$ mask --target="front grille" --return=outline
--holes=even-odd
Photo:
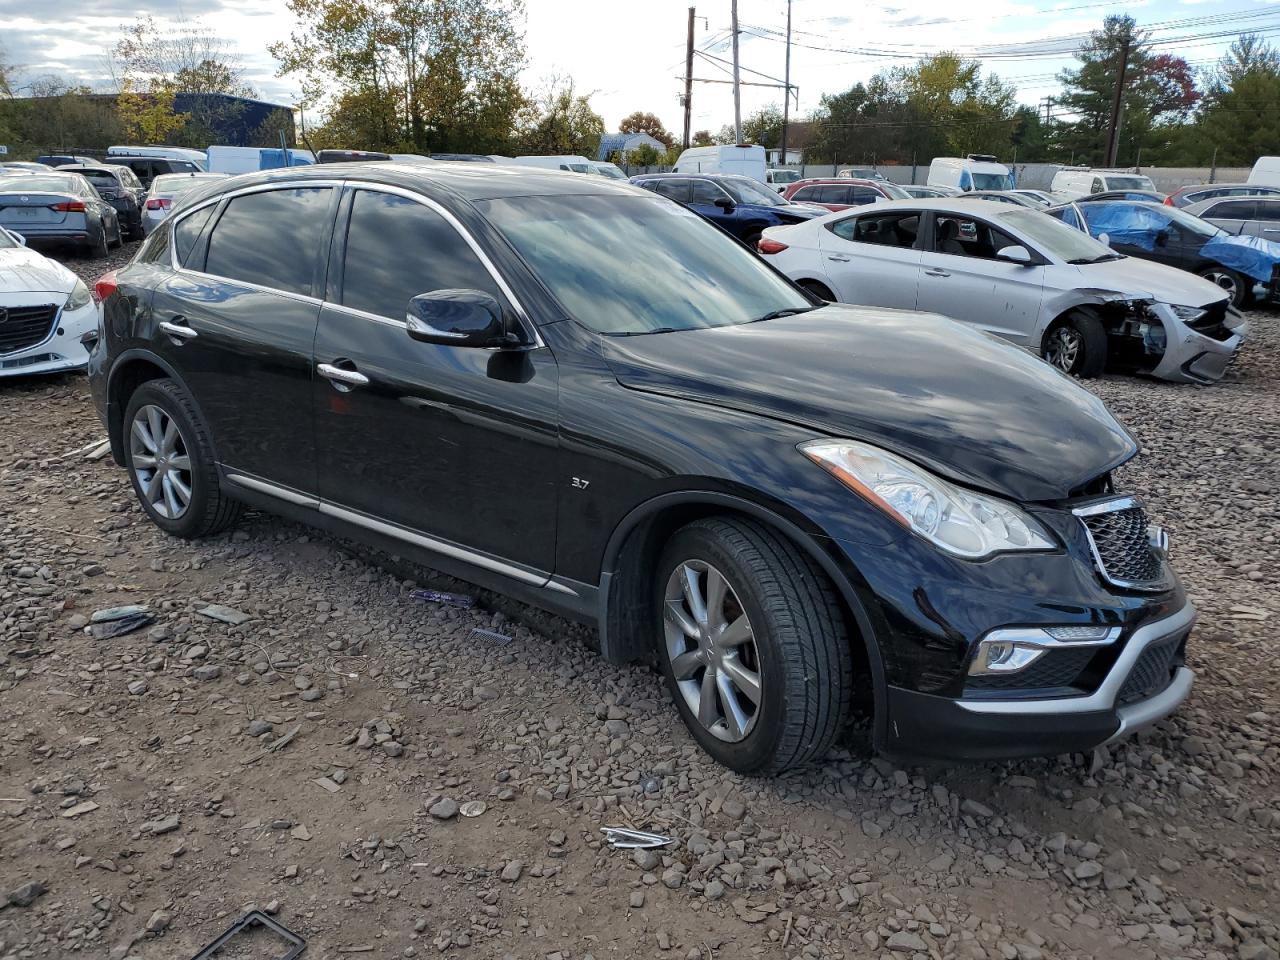
[[[29,348],[42,342],[49,337],[55,324],[58,308],[55,304],[34,306],[0,307],[0,354],[6,354]]]
[[[1139,657],[1127,677],[1118,695],[1118,703],[1125,704],[1144,699],[1161,691],[1169,684],[1185,659],[1185,644],[1187,633],[1174,635],[1156,642],[1147,647]]]
[[[1101,574],[1115,586],[1152,590],[1163,585],[1162,562],[1149,543],[1147,519],[1142,506],[1135,500],[1128,498],[1097,506],[1078,508],[1075,512],[1084,526]]]
[[[1098,652],[1096,647],[1077,648],[1049,651],[1023,670],[1005,674],[994,673],[969,677],[966,682],[966,688],[974,690],[994,690],[1064,688],[1075,687],[1080,676]]]
[[[1199,334],[1221,342],[1229,339],[1234,334],[1226,327],[1227,307],[1228,301],[1224,299],[1205,307],[1203,315],[1195,320],[1187,322],[1187,326]]]

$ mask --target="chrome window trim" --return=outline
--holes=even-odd
[[[1105,678],[1094,693],[1083,697],[1069,697],[1027,700],[956,700],[956,704],[966,712],[1012,716],[1042,714],[1072,714],[1107,711],[1113,709],[1120,691],[1140,656],[1149,646],[1191,627],[1196,618],[1196,608],[1189,600],[1178,612],[1164,619],[1144,625],[1135,630]],[[1162,695],[1157,693],[1152,699],[1157,699]],[[1181,668],[1191,675],[1190,669]]]

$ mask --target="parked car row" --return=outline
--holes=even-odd
[[[175,537],[201,537],[229,527],[247,503],[374,544],[598,627],[602,654],[614,662],[656,661],[691,736],[719,761],[743,773],[776,772],[824,755],[858,702],[871,712],[874,746],[898,756],[991,758],[1087,751],[1165,717],[1187,697],[1193,678],[1184,654],[1196,613],[1167,559],[1168,539],[1113,474],[1139,447],[1097,398],[1016,344],[1063,306],[1088,357],[1113,316],[1141,352],[1174,319],[1181,336],[1225,315],[1225,295],[1197,278],[1130,260],[1035,210],[970,200],[892,200],[837,213],[790,204],[752,178],[681,173],[629,183],[532,169],[376,163],[274,170],[207,184],[178,201],[131,263],[96,282],[101,320],[90,343],[89,382],[113,450],[148,518]],[[882,289],[914,290],[890,308],[827,303],[774,269],[805,245],[818,265],[867,264]],[[721,214],[752,205],[805,221],[765,229],[762,258],[699,215],[694,190]],[[1072,299],[1075,286],[1124,290],[1148,276],[1153,289],[1088,304]],[[1203,356],[1181,358],[1196,369],[1218,363],[1234,333]],[[1018,272],[1037,276],[1049,295],[1033,303]],[[941,317],[963,303],[983,316],[966,324]]]

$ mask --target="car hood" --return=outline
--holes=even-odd
[[[18,292],[45,292],[69,294],[77,278],[70,270],[53,260],[25,247],[0,249],[0,297]]]
[[[1163,264],[1134,257],[1124,257],[1119,259],[1077,266],[1082,287],[1116,292],[1132,299],[1147,299],[1168,303],[1195,306],[1203,306],[1225,299],[1224,291],[1215,284],[1193,273]]]
[[[626,387],[724,406],[805,426],[814,433],[870,442],[907,457],[952,480],[1023,502],[1061,499],[1134,455],[1137,445],[1099,399],[1029,353],[965,325],[932,314],[831,304],[816,310],[771,321],[662,334],[603,338],[606,357],[619,382]]]

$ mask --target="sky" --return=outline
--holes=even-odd
[[[950,0],[878,0],[855,6],[847,0],[792,0],[791,83],[798,88],[791,110],[802,118],[818,106],[822,94],[839,92],[889,66],[911,63],[917,56],[946,49],[981,54],[985,72],[994,72],[1017,86],[1019,100],[1032,105],[1057,91],[1056,73],[1073,62],[1069,50],[1110,12],[1129,12],[1161,42],[1157,50],[1184,56],[1197,68],[1212,65],[1237,33],[1253,29],[1280,41],[1280,4],[1248,0],[1137,0],[1128,4],[1095,0],[990,0],[962,5]],[[611,130],[632,110],[653,111],[677,137],[683,128],[682,93],[689,0],[654,0],[630,9],[615,3],[570,3],[565,0],[526,0],[527,86],[536,90],[554,75],[570,75]],[[183,18],[198,21],[228,39],[241,58],[247,80],[268,100],[293,104],[300,93],[296,78],[278,76],[267,45],[288,38],[294,22],[281,0],[117,0],[0,0],[0,50],[18,69],[19,84],[48,73],[109,90],[105,54],[140,9],[162,22]],[[787,0],[739,0],[741,78],[765,84],[778,82],[784,71]],[[709,80],[728,80],[730,61],[730,0],[696,0],[694,77]],[[717,130],[734,118],[730,84],[694,82],[692,129]],[[782,103],[781,87],[742,87],[742,116],[763,106]]]

